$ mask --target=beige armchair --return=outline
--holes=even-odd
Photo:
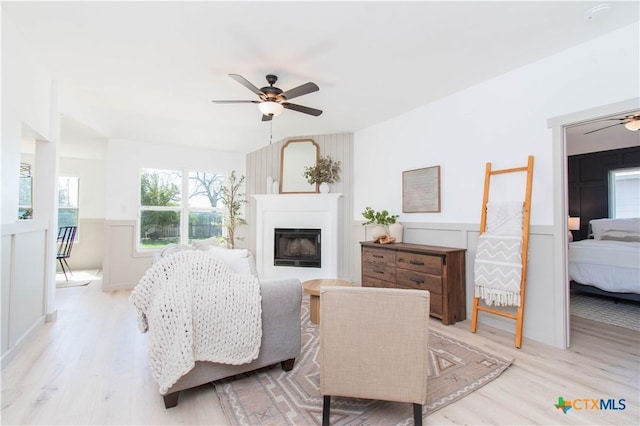
[[[428,353],[429,291],[363,287],[325,287],[321,290],[320,317],[320,363],[321,367],[320,386],[323,398],[323,425],[329,425],[331,396],[351,397],[413,403],[414,424],[422,425],[422,405],[426,403],[427,393]]]

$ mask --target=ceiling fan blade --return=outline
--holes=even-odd
[[[286,103],[282,103],[282,104],[284,108],[311,115],[316,116],[317,116],[321,115],[323,111],[321,110],[308,107],[295,104],[290,104],[292,103],[284,102]]]
[[[260,101],[254,100],[214,100],[211,102],[216,103],[222,104],[241,103],[260,103]]]
[[[268,115],[264,115],[263,113],[262,118],[261,122],[262,121],[271,121],[273,117],[273,115],[272,114]]]
[[[284,92],[280,95],[288,100],[297,97],[314,92],[318,91],[319,87],[313,82],[309,82],[302,85]]]
[[[254,93],[261,97],[266,96],[263,92],[247,80],[242,76],[237,74],[229,74],[230,77],[250,90]]]
[[[619,123],[618,123],[607,126],[594,130],[587,132],[584,133],[584,135],[590,134],[598,131],[623,124],[626,124],[623,122]]]

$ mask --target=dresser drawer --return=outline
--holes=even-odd
[[[362,286],[364,287],[368,287],[391,288],[396,288],[396,284],[394,282],[390,282],[386,281],[373,277],[367,276],[363,276],[362,279]]]
[[[366,262],[362,264],[362,275],[376,279],[387,281],[394,283],[396,280],[396,271],[395,266],[391,265],[381,264],[374,264]]]
[[[442,257],[433,255],[420,254],[407,252],[397,252],[396,262],[397,268],[400,268],[417,271],[424,272],[435,275],[442,275]]]
[[[373,248],[367,247],[363,247],[362,252],[362,262],[370,263],[371,264],[395,266],[396,258],[396,252],[392,250],[380,249]]]
[[[399,287],[423,290],[427,290],[434,294],[442,294],[442,277],[440,276],[402,269],[397,269],[396,271],[397,283]]]

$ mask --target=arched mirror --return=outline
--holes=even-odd
[[[305,167],[316,166],[319,153],[319,148],[316,142],[311,139],[299,139],[286,142],[281,151],[280,178],[280,193],[317,193],[318,189],[316,184],[309,184],[304,176]]]

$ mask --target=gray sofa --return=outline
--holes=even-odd
[[[222,364],[202,361],[197,361],[193,369],[179,379],[163,396],[166,408],[176,407],[181,391],[214,381],[274,364],[281,363],[283,370],[288,371],[294,367],[295,358],[299,356],[301,348],[301,325],[300,321],[302,292],[301,282],[297,279],[261,281],[261,288],[262,324],[263,330],[259,357],[250,363],[239,365]]]

